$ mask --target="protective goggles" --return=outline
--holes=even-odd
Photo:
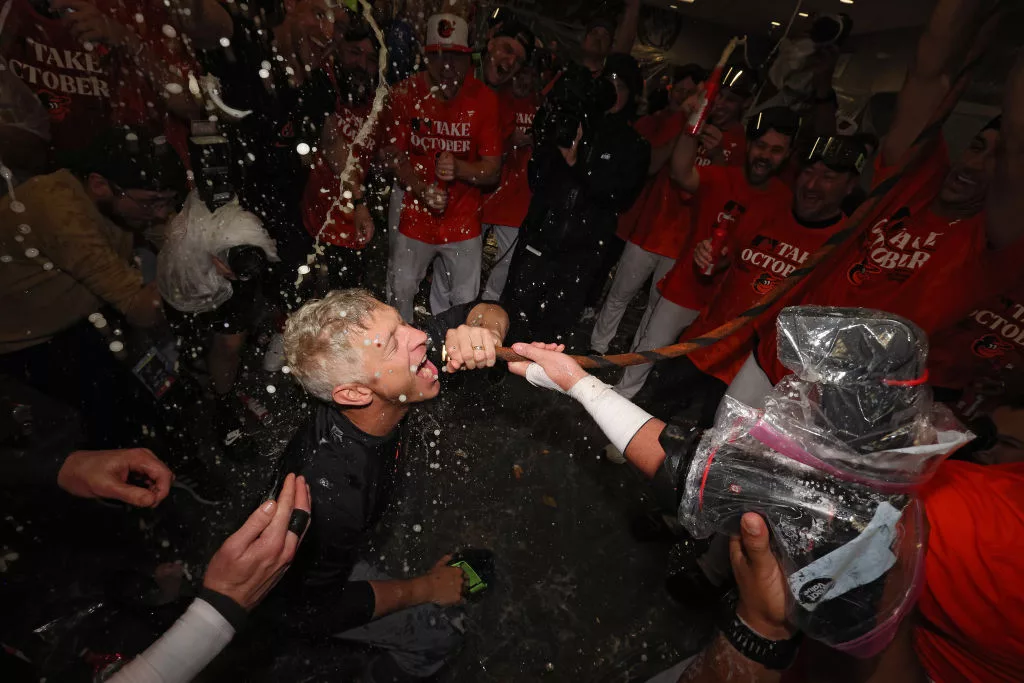
[[[815,141],[808,153],[801,158],[801,162],[806,166],[820,161],[834,171],[860,173],[865,165],[867,158],[864,146],[852,138],[843,136],[820,136]]]
[[[741,96],[746,97],[753,95],[757,89],[758,85],[757,78],[754,71],[748,67],[744,66],[730,66],[723,72],[721,83],[721,87],[729,90]]]
[[[769,130],[774,130],[793,139],[799,131],[801,124],[801,117],[786,107],[770,107],[755,114],[747,121],[746,135],[749,140],[757,140]]]

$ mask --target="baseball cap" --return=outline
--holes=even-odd
[[[731,91],[738,95],[746,97],[751,96],[756,92],[758,85],[758,79],[754,70],[744,65],[735,65],[727,67],[723,74],[721,82],[722,87]]]
[[[859,174],[865,165],[867,158],[865,147],[862,142],[852,137],[835,135],[818,137],[808,152],[799,159],[802,164],[809,165],[820,161],[834,171]]]
[[[509,19],[501,22],[495,29],[493,35],[495,37],[508,37],[512,38],[521,44],[525,50],[526,58],[526,62],[530,61],[533,53],[535,40],[533,32],[525,25],[513,19]]]
[[[469,27],[467,21],[458,15],[447,13],[441,13],[430,16],[427,23],[427,34],[425,50],[429,52],[454,52],[470,54],[472,51],[469,45]]]
[[[800,116],[785,106],[768,107],[756,113],[748,120],[746,128],[746,135],[749,140],[757,140],[769,130],[774,130],[793,139],[799,131],[801,124]]]

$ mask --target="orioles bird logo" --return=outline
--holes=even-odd
[[[71,111],[70,107],[71,97],[47,90],[40,90],[38,96],[48,111],[51,120],[59,122],[64,120]]]
[[[437,29],[439,36],[446,39],[451,37],[455,29],[453,22],[446,19],[443,19],[439,21]]]
[[[847,275],[849,282],[855,286],[858,286],[864,283],[868,276],[882,272],[880,268],[873,264],[861,262],[853,265],[849,270]]]
[[[779,277],[767,272],[763,272],[753,283],[753,289],[759,294],[765,294],[772,290],[783,278]]]
[[[1001,339],[996,334],[988,334],[981,337],[974,342],[972,346],[973,353],[979,357],[988,359],[997,358],[1002,356],[1013,349],[1013,345],[1010,343]]]

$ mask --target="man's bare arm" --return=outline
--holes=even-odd
[[[190,37],[196,49],[203,50],[215,49],[221,46],[220,42],[221,38],[230,38],[233,33],[233,24],[229,12],[216,0],[179,0],[174,6],[173,14],[180,30]]]
[[[924,129],[950,87],[951,72],[964,55],[968,43],[975,35],[981,0],[940,0],[933,13],[918,44],[917,51],[899,95],[894,120],[882,143],[882,161],[888,165],[897,163]]]
[[[612,46],[612,53],[630,54],[637,34],[641,4],[640,0],[627,0],[624,12],[615,33]]]
[[[455,177],[460,180],[469,184],[480,187],[489,187],[499,183],[501,174],[501,156],[492,156],[490,157],[481,157],[477,162],[471,162],[460,160],[455,160]]]
[[[495,332],[501,342],[505,339],[510,323],[507,312],[497,304],[489,303],[480,303],[473,307],[467,316],[466,324],[472,327],[482,327]]]
[[[1024,231],[1024,224],[1020,218],[1024,213],[1024,118],[1024,53],[1019,53],[1015,64],[1009,75],[1005,88],[1001,128],[1002,148],[999,152],[996,172],[988,202],[988,240],[994,248],[1006,247],[1016,242]]]
[[[666,455],[660,443],[659,438],[666,425],[663,421],[653,418],[643,425],[630,442],[624,454],[628,460],[649,478],[653,478],[665,459]]]
[[[652,147],[650,164],[648,170],[648,175],[652,176],[657,174],[672,157],[673,152],[676,145],[676,139],[671,142],[659,147]]]

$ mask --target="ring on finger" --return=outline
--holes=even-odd
[[[485,346],[481,345],[475,345],[471,347],[475,350],[484,350],[485,348]]]

